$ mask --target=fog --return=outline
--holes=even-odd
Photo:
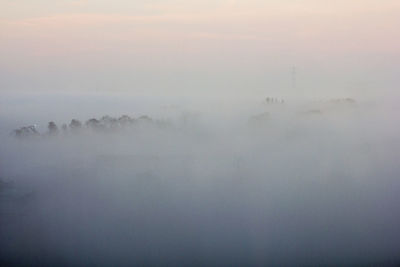
[[[161,265],[165,266],[200,265],[236,266],[285,265],[394,265],[400,263],[400,164],[400,132],[397,106],[393,102],[358,98],[355,102],[326,99],[287,99],[282,103],[267,103],[264,98],[217,99],[207,98],[166,98],[109,94],[68,95],[52,94],[2,94],[0,105],[0,264],[30,266],[104,266]],[[135,119],[148,115],[152,120],[137,121],[128,127],[120,127],[113,130],[98,131],[84,127],[79,133],[69,130],[53,135],[47,134],[47,122],[54,121],[58,127],[76,118],[82,122],[107,115],[118,118],[125,113]],[[37,124],[41,136],[18,138],[11,133],[15,128]]]

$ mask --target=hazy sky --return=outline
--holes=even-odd
[[[149,1],[126,0],[72,0],[0,0],[0,91],[24,90],[45,91],[126,91],[134,93],[177,94],[228,92],[235,94],[249,93],[256,94],[272,93],[276,95],[300,94],[330,96],[350,96],[393,91],[399,83],[400,39],[400,2],[396,0],[224,0],[181,0]],[[290,75],[292,66],[297,66],[297,90],[291,88]]]

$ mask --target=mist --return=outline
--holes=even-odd
[[[399,179],[400,129],[399,113],[400,5],[399,0],[338,0],[334,1],[300,0],[129,0],[60,0],[18,1],[0,0],[0,266],[329,266],[400,265],[400,183]]]
[[[48,94],[2,94],[0,124],[0,263],[6,265],[37,266],[105,266],[160,265],[164,266],[201,265],[225,266],[296,265],[394,265],[400,263],[400,216],[398,212],[400,200],[399,163],[400,149],[398,120],[395,115],[398,110],[393,103],[358,99],[354,103],[326,98],[318,100],[292,99],[268,104],[264,98],[217,99],[205,98],[175,98],[96,94],[64,95]],[[126,114],[136,119],[144,115],[152,120],[136,121],[132,126],[108,131],[98,131],[87,128],[75,133],[70,130],[53,135],[47,133],[47,122],[54,121],[59,127],[75,118],[84,121],[106,115],[117,117]],[[14,129],[36,123],[40,136],[17,138],[11,133]]]

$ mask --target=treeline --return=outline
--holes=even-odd
[[[286,102],[282,99],[280,99],[272,97],[266,97],[265,102],[269,104],[283,104]]]
[[[86,129],[91,130],[98,132],[105,132],[114,131],[142,123],[150,123],[155,124],[159,126],[165,126],[167,123],[163,121],[154,120],[148,116],[144,115],[137,118],[133,118],[127,115],[122,115],[121,117],[117,118],[106,115],[100,118],[101,119],[92,118],[88,120],[84,123],[77,119],[72,119],[69,124],[63,123],[60,128],[54,121],[50,121],[47,126],[47,132],[43,133],[39,133],[37,129],[36,125],[25,126],[14,130],[12,133],[15,136],[19,138],[39,136],[54,136],[60,134],[77,133],[82,131]]]
[[[321,102],[336,103],[342,103],[353,104],[357,102],[352,98],[337,98],[333,99],[327,100]],[[265,99],[265,103],[270,104],[284,104],[286,101],[283,99],[281,99],[273,97],[266,97]]]

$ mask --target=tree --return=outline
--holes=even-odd
[[[82,124],[79,120],[73,119],[72,119],[69,125],[69,127],[73,130],[77,130],[82,128]]]
[[[48,133],[51,135],[57,135],[59,131],[57,125],[52,121],[48,123]]]

